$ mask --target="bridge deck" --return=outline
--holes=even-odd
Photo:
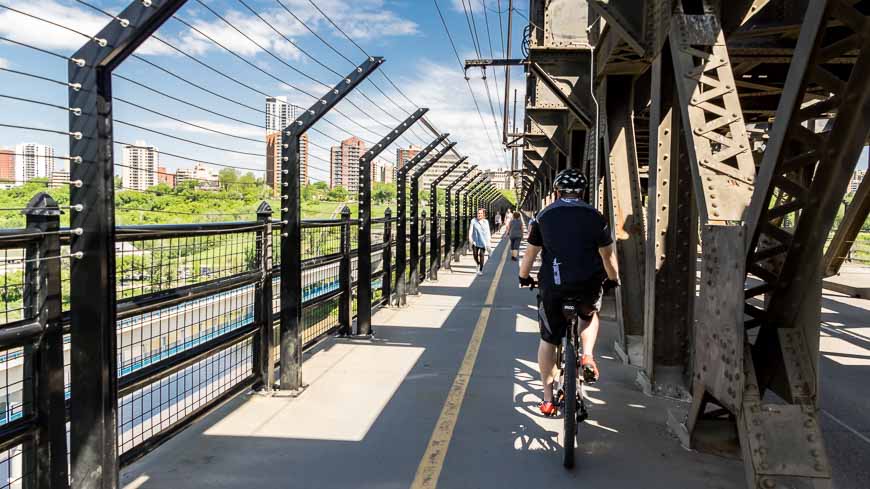
[[[426,487],[415,474],[438,475],[438,488],[578,487],[645,488],[654,480],[656,487],[735,488],[745,486],[741,462],[683,450],[665,429],[666,409],[685,409],[686,404],[644,396],[634,385],[636,370],[618,362],[611,350],[616,327],[607,309],[598,348],[603,377],[592,391],[591,420],[581,426],[581,447],[576,470],[567,473],[560,465],[560,419],[541,418],[536,411],[540,386],[536,372],[537,325],[533,294],[516,286],[517,264],[509,259],[505,242],[500,242],[483,276],[475,276],[471,257],[464,257],[452,272],[442,271],[438,282],[423,283],[421,296],[412,298],[407,308],[381,310],[374,316],[375,340],[328,339],[310,352],[303,367],[308,387],[298,398],[245,395],[236,398],[122,472],[125,489],[172,488],[393,488]],[[457,417],[444,403],[455,399],[468,368],[471,373]],[[434,437],[448,447],[442,464],[430,441]],[[481,338],[478,356],[468,355],[469,343]],[[491,307],[485,301],[497,275]]]

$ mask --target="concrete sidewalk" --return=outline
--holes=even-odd
[[[505,240],[498,244],[483,276],[477,276],[470,255],[439,275],[439,282],[422,284],[420,296],[410,298],[408,308],[380,310],[374,317],[375,340],[328,339],[308,353],[302,373],[309,388],[297,398],[241,395],[122,472],[125,489],[152,488],[410,488],[466,354],[483,310],[488,310],[488,321],[447,448],[436,487],[447,489],[537,487],[634,488],[638,487],[739,488],[745,485],[741,462],[685,451],[666,430],[667,409],[686,409],[688,405],[665,399],[645,397],[634,384],[636,370],[617,361],[611,350],[616,329],[612,321],[605,321],[597,350],[603,379],[591,391],[590,420],[581,426],[577,467],[570,472],[561,468],[560,420],[538,416],[540,384],[536,372],[537,326],[534,294],[516,286],[517,263],[508,260]],[[497,268],[503,267],[492,305],[485,302]]]

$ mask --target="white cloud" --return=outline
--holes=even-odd
[[[23,43],[69,55],[75,52],[88,41],[85,36],[9,10],[0,10],[0,34]],[[16,9],[65,26],[88,36],[94,36],[112,20],[105,16],[90,10],[63,5],[53,0],[41,0],[35,9],[32,0],[6,0],[8,5]],[[178,53],[167,46],[153,39],[149,39],[136,51],[141,54],[167,54],[178,55]],[[184,40],[182,47],[193,54],[204,52],[203,46],[189,35]]]
[[[491,94],[499,129],[495,129],[487,95],[479,74],[470,72],[470,83],[481,110],[479,115],[462,74],[454,63],[440,64],[425,59],[418,61],[419,69],[408,75],[401,75],[391,72],[390,76],[413,101],[430,109],[426,117],[441,131],[450,133],[450,139],[458,143],[456,149],[460,154],[469,156],[470,161],[482,168],[492,168],[509,166],[509,153],[502,152],[500,124],[503,118],[497,102],[504,96],[503,72],[499,73],[499,86],[494,85],[491,72],[489,78]],[[360,124],[382,135],[389,130],[375,120],[388,125],[397,125],[396,121],[374,107],[358,93],[357,89],[350,97],[363,111],[351,107],[347,99],[337,106]],[[310,132],[311,142],[327,148],[348,137],[346,133],[322,120],[316,125],[317,129],[328,136]],[[403,120],[406,115],[396,110],[394,104],[364,83],[361,87],[374,103],[390,112],[395,117]],[[517,122],[521,127],[525,84],[521,72],[515,69],[511,82],[511,104],[514,87],[518,92],[517,99],[518,111]],[[379,139],[374,135],[362,130],[342,116],[333,112],[327,118],[350,132],[370,141]],[[433,137],[430,132],[418,123],[414,130],[425,142],[408,132],[397,144],[407,148],[407,139],[419,145],[426,145]],[[376,77],[375,81],[399,104],[408,109],[408,103],[397,93]],[[312,146],[310,153],[328,161],[330,152]],[[383,152],[381,156],[390,161],[394,161],[395,151],[394,147]],[[311,161],[314,165],[325,166],[322,161]]]
[[[87,42],[86,37],[9,10],[0,10],[0,33],[14,40],[47,49],[56,50],[70,54],[74,52]],[[69,27],[89,36],[96,34],[111,19],[97,13],[93,13],[77,8],[62,5],[53,0],[41,0],[37,5],[31,0],[8,0],[4,2],[11,7]]]
[[[0,58],[0,68],[8,68],[9,66],[10,65],[8,60],[4,58]]]
[[[227,48],[243,56],[253,56],[267,50],[282,58],[295,59],[301,57],[298,50],[259,18],[234,10],[218,12],[227,22],[217,18],[210,12],[204,11],[197,20],[192,20],[184,16],[180,16],[203,34],[190,29],[180,37],[185,47],[193,47],[198,51],[210,49],[223,50],[205,37],[211,37]],[[270,24],[283,34],[292,40],[294,36],[308,32],[284,12],[273,9],[258,13]],[[234,29],[228,23],[239,29]]]
[[[418,72],[425,75],[414,79],[393,77],[411,99],[430,109],[427,118],[440,130],[451,134],[450,140],[458,142],[457,149],[461,154],[468,155],[471,162],[477,164],[482,168],[504,167],[509,164],[509,155],[502,152],[501,139],[501,126],[502,116],[498,104],[503,95],[503,72],[499,78],[500,85],[496,87],[490,78],[490,93],[499,130],[495,129],[486,90],[480,77],[469,71],[470,83],[480,109],[478,113],[461,71],[452,63],[446,65],[438,64],[428,60],[421,60]],[[514,87],[518,90],[518,110],[522,110],[524,103],[524,81],[520,78],[512,77],[511,98]],[[518,124],[522,125],[522,114],[517,115]]]
[[[405,19],[387,8],[383,0],[317,0],[317,6],[351,37],[358,40],[366,40],[394,36],[403,36],[414,35],[418,33],[418,25],[409,19]],[[324,17],[306,0],[284,0],[285,4],[303,21],[317,31],[336,31]]]

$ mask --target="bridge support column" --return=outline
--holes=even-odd
[[[665,50],[653,61],[652,76],[650,129],[651,133],[647,215],[647,234],[645,256],[644,337],[644,369],[638,373],[639,382],[647,394],[656,394],[674,398],[688,399],[691,367],[689,363],[689,350],[696,282],[695,273],[698,217],[694,209],[691,169],[686,152],[681,149],[681,126],[679,108],[675,106],[675,91],[673,69],[670,54]]]
[[[621,287],[617,289],[617,317],[621,333],[616,347],[624,362],[635,365],[643,365],[644,289],[643,269],[644,259],[644,238],[643,207],[639,176],[632,115],[634,85],[631,76],[609,76],[606,81],[608,93],[620,95],[609,96],[605,103],[608,117],[607,134],[608,169],[605,173],[610,224],[615,237],[619,264]]]

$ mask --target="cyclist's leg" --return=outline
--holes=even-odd
[[[600,287],[596,285],[587,291],[584,302],[589,305],[584,306],[583,312],[580,316],[580,337],[583,353],[581,360],[582,365],[587,372],[591,370],[592,374],[591,378],[587,377],[587,380],[593,381],[597,381],[599,377],[599,371],[596,363],[594,359],[594,350],[599,330],[599,317],[598,312],[601,307],[601,300],[603,293]]]
[[[567,323],[561,312],[561,304],[560,299],[547,291],[542,290],[539,298],[538,307],[539,323],[541,339],[539,344],[538,353],[539,371],[541,378],[544,392],[543,397],[544,402],[552,402],[553,396],[553,383],[556,373],[556,355],[557,347],[565,335]]]
[[[538,356],[539,370],[543,387],[543,402],[553,402],[553,384],[556,374],[556,346],[542,339],[539,341]]]
[[[583,354],[583,355],[594,356],[594,349],[598,334],[599,326],[599,321],[598,314],[596,311],[589,320],[580,319],[580,336]]]

